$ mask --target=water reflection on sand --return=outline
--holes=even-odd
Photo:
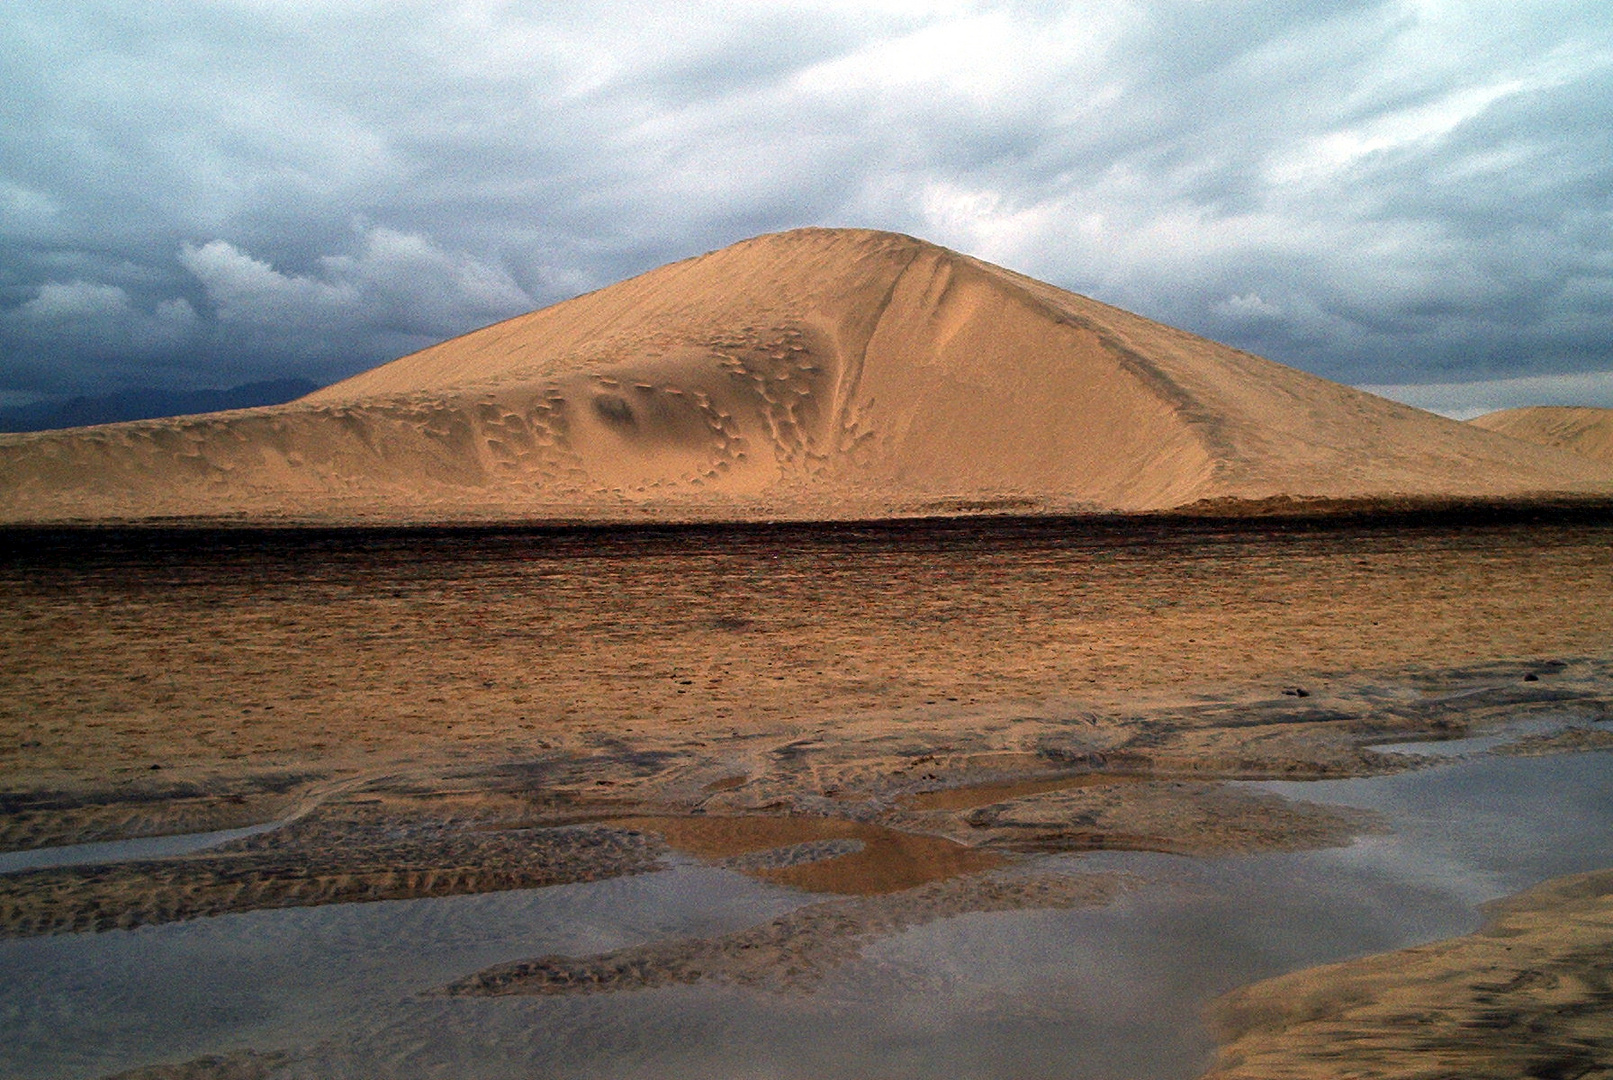
[[[1537,757],[1482,757],[1406,774],[1368,779],[1254,785],[1309,800],[1375,808],[1389,818],[1394,833],[1323,851],[1210,858],[1119,852],[1040,857],[1035,869],[1082,874],[1123,869],[1150,881],[1099,907],[970,913],[917,925],[867,943],[861,954],[803,992],[778,993],[711,984],[559,997],[455,998],[434,992],[482,967],[548,953],[587,956],[646,941],[728,934],[823,900],[822,896],[678,856],[667,871],[606,881],[486,895],[253,912],[135,930],[0,942],[0,1074],[90,1078],[143,1064],[249,1047],[288,1052],[275,1077],[733,1076],[840,1077],[1194,1076],[1211,1050],[1197,1017],[1209,997],[1284,970],[1466,932],[1478,925],[1477,904],[1549,877],[1613,863],[1613,753]],[[701,855],[724,838],[690,834],[683,845]]]

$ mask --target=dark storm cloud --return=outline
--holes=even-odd
[[[220,385],[290,374],[332,379],[450,335],[757,232],[806,224],[854,224],[905,230],[1337,379],[1378,384],[1493,382],[1537,394],[1554,384],[1517,378],[1613,368],[1613,30],[1597,4],[1269,3],[583,3],[177,2],[160,5],[0,0],[0,398],[137,385]]]

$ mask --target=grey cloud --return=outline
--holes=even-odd
[[[64,393],[82,385],[94,384],[96,370],[102,366],[129,362],[161,366],[168,357],[187,350],[199,334],[199,320],[189,301],[181,297],[161,301],[149,308],[139,307],[121,287],[79,280],[45,282],[24,302],[0,314],[0,335],[14,379],[4,388],[13,398],[31,393]]]
[[[758,232],[806,224],[858,224],[911,232],[1345,381],[1409,383],[1608,368],[1612,333],[1613,31],[1597,4],[1514,3],[1476,14],[1405,0],[1004,4],[599,2],[573,5],[350,2],[268,5],[182,0],[166,5],[0,0],[0,70],[9,92],[0,106],[0,390],[90,390],[162,379],[223,384],[292,373],[330,379],[457,332]]]
[[[1295,112],[1312,114],[1299,126],[1279,115],[1291,95],[1250,92],[1250,116],[1227,115],[1199,134],[1163,128],[1128,161],[1128,172],[1155,188],[1121,197],[1099,190],[1083,201],[1107,209],[1121,204],[1132,212],[1047,274],[1084,275],[1094,290],[1134,307],[1338,378],[1434,376],[1465,367],[1475,374],[1560,364],[1572,369],[1607,365],[1606,348],[1587,338],[1574,346],[1551,331],[1550,319],[1562,311],[1562,286],[1581,276],[1606,274],[1593,253],[1607,248],[1609,223],[1583,188],[1587,174],[1608,186],[1608,155],[1575,137],[1560,113],[1607,117],[1607,98],[1586,97],[1583,85],[1606,78],[1605,58],[1560,81],[1511,95],[1446,129],[1392,138],[1405,113],[1433,109],[1471,84],[1518,75],[1510,69],[1470,72],[1433,88],[1422,71],[1406,75],[1407,90],[1397,91],[1379,59],[1349,72],[1370,90],[1357,95],[1335,94],[1339,106],[1329,115],[1327,95],[1302,97]],[[1170,149],[1208,137],[1243,147],[1227,163]],[[1257,321],[1226,306],[1231,297],[1290,298]],[[1129,162],[1174,155],[1201,165],[1183,176]],[[1166,249],[1148,243],[1152,216],[1187,218],[1166,230]],[[1478,169],[1497,154],[1520,153],[1533,167]],[[1330,164],[1325,151],[1348,147],[1353,137],[1369,147]],[[1083,273],[1076,262],[1108,271]],[[1192,286],[1171,290],[1169,278]],[[1307,174],[1305,153],[1317,159]]]

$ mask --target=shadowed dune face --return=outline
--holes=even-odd
[[[1613,466],[1613,408],[1535,406],[1497,411],[1472,419],[1469,424],[1539,445],[1566,450]]]
[[[1005,508],[1049,512],[1159,509],[1207,498],[1491,495],[1613,490],[1613,468],[1557,449],[1533,446],[1408,408],[1210,342],[905,236],[856,230],[805,230],[753,239],[425,349],[280,407],[0,438],[0,521],[180,515],[313,518],[833,518]]]

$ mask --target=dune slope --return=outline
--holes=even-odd
[[[844,518],[1004,509],[1044,512],[1153,510],[1209,498],[1471,496],[1613,491],[1613,469],[1562,450],[1535,446],[1409,408],[1240,352],[909,237],[872,231],[807,229],[755,238],[451,340],[278,407],[0,438],[0,521],[196,516],[327,520]]]
[[[1536,444],[1566,450],[1613,465],[1613,409],[1588,407],[1535,406],[1497,411],[1472,419],[1472,425]]]

